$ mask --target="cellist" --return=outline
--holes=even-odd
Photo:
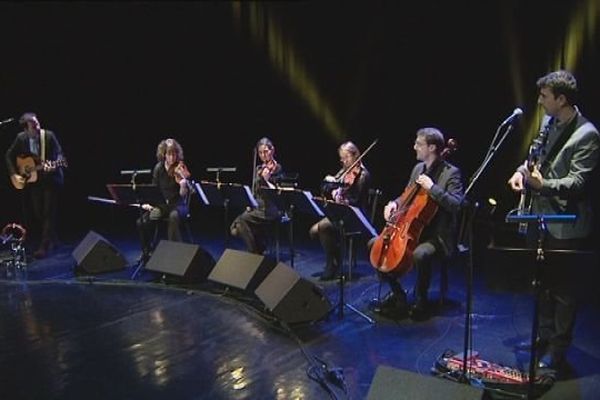
[[[375,311],[392,316],[400,317],[409,314],[413,320],[422,320],[427,318],[429,313],[428,300],[428,290],[430,285],[432,264],[435,260],[451,255],[456,246],[458,221],[457,215],[460,209],[463,197],[463,184],[460,170],[443,159],[441,153],[445,146],[444,136],[441,131],[435,128],[425,127],[417,131],[414,148],[418,162],[413,168],[407,187],[413,183],[419,185],[438,206],[438,210],[429,224],[424,229],[419,238],[419,242],[413,253],[413,265],[417,271],[417,277],[415,295],[415,302],[409,307],[406,294],[399,280],[400,276],[393,270],[387,273],[378,271],[382,280],[389,284],[391,291]],[[384,217],[386,221],[390,221],[401,206],[399,197],[389,202],[384,208]]]

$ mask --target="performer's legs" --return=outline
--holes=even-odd
[[[414,266],[417,271],[417,278],[415,296],[416,303],[424,305],[427,303],[428,296],[428,292],[430,284],[432,271],[432,266],[436,253],[436,248],[431,242],[425,242],[418,245],[415,249],[413,253]]]
[[[551,338],[554,334],[555,318],[555,300],[547,289],[540,294],[538,313],[538,348],[539,354],[543,355],[546,351]]]
[[[326,258],[326,265],[320,279],[323,280],[330,280],[334,278],[340,264],[339,259],[340,255],[339,242],[339,234],[329,219],[324,218],[310,228],[309,235],[313,238],[318,237],[321,244],[325,252]]]
[[[150,257],[151,248],[153,235],[154,230],[156,221],[150,218],[150,212],[146,211],[140,216],[136,222],[137,227],[140,239],[142,250],[141,260],[144,264]]]
[[[542,348],[541,365],[553,368],[560,369],[563,365],[568,347],[571,345],[576,317],[576,301],[574,297],[568,294],[560,294],[550,291],[546,291],[542,296],[540,303],[540,310],[539,319],[540,325],[539,334],[541,343],[547,343],[547,349]]]
[[[380,279],[388,284],[391,290],[382,302],[378,311],[385,313],[391,310],[397,312],[399,311],[403,313],[407,311],[407,299],[406,294],[397,276],[392,273],[385,273],[378,271],[378,275]]]
[[[170,211],[168,216],[168,220],[167,235],[168,240],[173,241],[182,242],[182,237],[180,228],[181,219],[180,212],[177,208]]]
[[[53,246],[57,243],[56,224],[58,205],[58,188],[52,185],[45,185],[43,192],[42,231],[42,243],[46,250],[51,250]]]
[[[253,217],[250,212],[244,212],[235,219],[231,226],[230,231],[233,236],[241,238],[245,244],[247,251],[257,254],[263,254],[265,249],[264,243],[260,243],[260,238],[258,234],[256,224],[253,223]]]

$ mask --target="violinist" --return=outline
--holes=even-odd
[[[185,164],[182,146],[173,138],[163,140],[158,144],[156,153],[157,161],[152,173],[152,183],[158,186],[165,203],[156,205],[142,204],[143,213],[137,221],[137,225],[140,236],[142,248],[141,262],[145,263],[150,257],[152,241],[155,224],[161,220],[166,220],[168,224],[167,233],[168,240],[175,241],[181,241],[180,221],[189,213],[187,198],[189,192],[188,181],[190,174]]]
[[[370,174],[362,162],[354,163],[360,156],[360,151],[354,143],[348,141],[339,146],[338,151],[341,168],[335,176],[326,176],[324,180],[323,189],[325,197],[335,202],[365,208],[368,193]],[[324,218],[310,228],[309,234],[313,239],[318,237],[326,255],[326,264],[319,280],[333,280],[340,266],[339,232],[328,218]]]
[[[413,253],[413,264],[417,271],[417,277],[414,304],[409,308],[407,301],[407,296],[400,283],[398,274],[393,270],[387,273],[379,272],[381,279],[388,283],[391,290],[382,303],[375,311],[392,316],[402,317],[408,313],[415,320],[421,320],[427,318],[429,312],[428,301],[428,293],[431,277],[431,269],[433,261],[451,255],[457,245],[457,215],[461,206],[463,195],[463,184],[460,170],[443,159],[441,153],[445,146],[444,137],[441,131],[435,128],[423,128],[417,131],[414,148],[418,162],[413,169],[407,187],[413,184],[420,185],[431,199],[437,203],[439,207],[434,217],[422,232],[419,242]],[[395,212],[402,207],[399,197],[386,205],[384,209],[384,219],[389,222],[393,217]]]
[[[271,228],[273,224],[279,215],[279,211],[277,207],[268,200],[268,198],[262,195],[263,188],[274,188],[283,176],[283,169],[280,163],[275,160],[275,148],[272,142],[269,138],[264,137],[259,140],[256,145],[255,150],[260,161],[260,165],[256,166],[256,161],[252,188],[258,204],[257,209],[249,209],[245,211],[235,219],[230,228],[231,235],[242,239],[248,251],[257,254],[263,254],[266,249],[266,237],[267,229]]]

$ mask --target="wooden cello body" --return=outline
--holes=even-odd
[[[393,271],[400,274],[408,272],[412,268],[413,256],[413,251],[419,243],[420,236],[424,228],[428,225],[435,215],[438,209],[437,203],[430,198],[427,193],[420,185],[414,183],[405,190],[399,200],[399,207],[380,235],[376,239],[371,248],[370,257],[371,264],[379,270],[386,273]]]
[[[398,207],[387,223],[381,234],[375,239],[370,252],[370,261],[373,267],[384,273],[393,272],[400,275],[410,271],[413,264],[413,252],[418,245],[422,231],[433,219],[438,209],[438,205],[419,184],[412,182],[405,190],[397,201]],[[455,139],[449,139],[446,147],[439,156],[443,161],[457,146]],[[432,173],[428,169],[425,174]]]

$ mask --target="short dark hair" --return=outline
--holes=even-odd
[[[30,121],[34,119],[37,119],[37,115],[35,113],[31,112],[25,112],[19,119],[19,124],[23,127],[25,127],[26,126],[28,121]]]
[[[538,79],[536,84],[537,84],[538,89],[545,88],[549,88],[552,92],[555,98],[563,94],[570,105],[574,105],[576,103],[578,90],[577,86],[577,82],[574,76],[570,72],[563,70],[559,70],[550,73]]]
[[[445,147],[445,141],[443,133],[439,129],[431,127],[425,127],[418,130],[416,134],[417,137],[424,137],[427,144],[436,146],[436,153],[440,154]]]

